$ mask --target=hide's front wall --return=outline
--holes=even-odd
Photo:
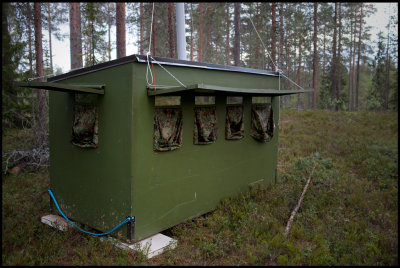
[[[118,66],[81,75],[63,80],[61,83],[106,83],[106,95],[97,95],[95,103],[98,108],[98,137],[99,143],[97,148],[81,148],[71,144],[71,136],[73,117],[74,94],[54,91],[49,91],[50,165],[50,188],[53,192],[64,213],[73,220],[104,232],[109,231],[131,215],[131,184],[133,179],[131,172],[132,158],[131,154],[132,120],[132,63]],[[126,225],[113,234],[126,239]]]
[[[153,133],[154,97],[147,96],[146,83],[146,64],[134,62],[62,79],[60,83],[71,84],[98,83],[105,84],[105,95],[97,96],[98,118],[98,148],[81,148],[70,144],[73,116],[74,94],[70,93],[50,91],[50,187],[66,215],[72,219],[103,232],[109,231],[128,216],[136,216],[135,240],[139,240],[173,226],[185,220],[202,214],[215,208],[220,200],[226,197],[248,189],[248,185],[254,182],[270,183],[274,180],[278,149],[279,97],[272,97],[275,127],[274,136],[271,141],[264,143],[258,142],[250,136],[251,122],[251,95],[244,95],[244,113],[245,137],[240,140],[225,140],[226,94],[216,94],[216,100],[218,127],[218,137],[215,143],[207,145],[193,145],[194,99],[195,94],[182,94],[181,105],[183,112],[183,142],[181,148],[170,152],[153,152]],[[201,83],[227,87],[246,88],[278,88],[278,78],[273,76],[216,70],[210,70],[190,67],[164,66],[185,84]],[[156,84],[179,85],[176,81],[158,66],[154,64]],[[126,239],[126,225],[111,235]]]
[[[251,95],[242,94],[244,103],[245,138],[238,140],[225,140],[226,96],[231,94],[216,94],[216,100],[218,131],[218,137],[216,143],[205,145],[193,145],[194,103],[194,93],[183,94],[181,98],[181,106],[183,110],[183,133],[182,148],[167,152],[153,152],[153,133],[154,97],[147,96],[146,85],[146,63],[133,63],[133,96],[132,145],[131,150],[132,164],[132,213],[136,216],[135,235],[135,240],[139,240],[153,234],[173,226],[185,220],[205,213],[215,208],[221,199],[234,195],[241,191],[247,191],[249,184],[256,182],[270,183],[274,181],[278,152],[279,97],[272,97],[273,116],[275,125],[274,136],[271,141],[263,143],[256,140],[250,136],[251,124]],[[267,88],[278,89],[278,77],[229,71],[211,70],[190,67],[164,66],[185,85],[197,83],[209,84],[226,87],[243,88]],[[155,63],[153,65],[156,83],[160,85],[180,85]],[[106,97],[108,93],[106,88]]]

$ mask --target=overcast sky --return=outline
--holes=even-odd
[[[387,32],[386,26],[388,22],[390,11],[390,15],[396,14],[398,15],[398,2],[386,3],[378,2],[380,3],[373,3],[377,10],[375,14],[370,17],[366,19],[366,23],[372,27],[371,32],[371,42],[373,45],[376,41],[378,32],[381,31],[386,34],[383,35],[386,36]],[[56,70],[58,67],[62,68],[63,73],[70,71],[70,55],[69,38],[65,38],[64,41],[59,41],[54,37],[52,38],[53,48],[53,63]],[[135,36],[129,35],[127,32],[127,42],[126,55],[131,55],[139,52],[135,44]],[[69,36],[69,22],[60,27],[63,33],[67,34]],[[111,31],[112,41],[115,41],[115,25]],[[116,58],[116,50],[114,49],[111,54],[112,60]],[[391,32],[398,30],[397,26],[392,25]],[[44,39],[49,39],[44,31]]]

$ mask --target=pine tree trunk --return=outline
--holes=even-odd
[[[233,50],[234,58],[234,65],[236,66],[240,66],[240,14],[241,4],[237,2],[235,2],[234,5],[234,28],[235,32],[234,41],[234,52]]]
[[[254,52],[253,45],[253,36],[252,31],[250,31],[249,36],[249,61],[247,65],[251,68],[256,68],[254,67],[253,54],[253,50]],[[253,17],[253,14],[249,13],[250,17]]]
[[[226,51],[225,49],[226,56],[225,54],[226,61],[226,65],[230,65],[230,14],[229,7],[230,9],[230,4],[229,2],[225,5],[227,5],[226,12],[226,26],[227,24],[226,33]]]
[[[302,39],[299,39],[299,58],[298,62],[299,62],[297,73],[297,84],[300,85],[301,72],[302,54]],[[299,111],[301,104],[300,94],[297,94],[297,108]]]
[[[271,32],[272,38],[271,49],[272,65],[272,71],[276,71],[275,65],[276,59],[276,2],[272,2],[272,28]]]
[[[82,60],[82,62],[84,58],[84,66],[88,66],[89,64],[90,59],[89,57],[90,43],[89,41],[90,37],[89,35],[84,39],[82,39],[83,51]],[[85,20],[82,20],[82,29],[86,29],[88,24],[89,23]]]
[[[198,61],[201,62],[203,61],[203,50],[202,46],[203,40],[203,3],[200,2],[199,5],[199,14],[200,18],[199,25],[199,36],[198,53]]]
[[[390,84],[390,58],[389,54],[390,40],[390,20],[389,18],[388,32],[387,41],[386,56],[386,60],[385,79],[385,94],[384,105],[384,109],[388,109],[389,96]]]
[[[289,26],[286,31],[285,46],[285,67],[287,71],[286,75],[288,76],[286,77],[291,77],[292,67],[292,63],[291,61],[292,57],[291,52],[291,48],[292,44],[296,45],[296,41],[291,37],[293,33],[293,31]],[[287,95],[285,96],[284,97],[284,108],[288,108],[289,107],[292,96],[291,95]],[[287,14],[291,14],[292,12],[292,8],[291,4],[287,4]],[[284,78],[284,82],[287,87],[284,89],[290,89],[292,85],[285,79]],[[295,61],[295,54],[297,53],[293,53],[293,58]],[[294,46],[294,51],[296,51],[296,49]]]
[[[107,2],[107,18],[108,34],[108,59],[110,62],[111,58],[111,17],[110,2]]]
[[[283,3],[280,3],[279,12],[279,20],[280,18],[279,27],[280,36],[279,41],[279,60],[278,58],[279,63],[279,67],[282,71],[284,69],[283,66],[283,55],[284,33],[283,14]],[[284,96],[283,95],[280,99],[282,108],[285,107],[285,103],[286,97]],[[284,82],[283,78],[282,80],[281,78],[281,88],[283,88]]]
[[[308,109],[312,109],[313,107],[313,101],[314,95],[308,94],[305,95],[308,96],[307,110]],[[311,78],[307,75],[306,77],[304,74],[303,79],[303,85],[309,85],[314,84],[313,82],[313,78],[309,79]],[[304,66],[306,74],[307,73],[312,73],[313,71],[312,67],[308,64],[307,63],[307,58],[305,58]]]
[[[194,42],[193,41],[193,29],[194,31],[193,22],[193,7],[192,3],[190,3],[191,13],[191,19],[190,32],[191,36],[190,41],[190,58],[192,62],[194,60],[193,49]]]
[[[27,17],[28,26],[28,49],[29,55],[28,53],[29,64],[30,76],[34,75],[33,74],[33,58],[32,45],[32,41],[31,16],[31,8],[30,3],[26,3],[27,7],[27,12],[28,18]]]
[[[341,10],[341,4],[340,2],[338,3],[339,7],[338,15],[339,23],[338,44],[338,48],[337,67],[337,96],[337,100],[340,100],[341,96],[341,43],[342,33]],[[339,109],[339,104],[336,104],[336,111],[340,110]]]
[[[248,52],[249,50],[249,59],[248,66],[251,68],[255,68],[253,64],[253,50],[254,52],[253,45],[253,35],[251,30],[249,33],[249,40],[248,38],[249,47]],[[254,16],[251,11],[250,12],[249,16],[251,17],[255,17]]]
[[[279,67],[282,71],[283,67],[283,52],[284,34],[283,16],[283,5],[284,4],[280,3],[279,14],[280,21],[279,25],[280,31],[279,29],[280,34],[279,45]]]
[[[29,60],[29,72],[30,70],[29,76],[31,77],[34,75],[33,70],[33,59],[32,44],[31,15],[31,7],[29,2],[25,4],[27,5],[27,6],[28,26],[27,24],[28,30],[28,44],[29,52],[28,56]],[[31,107],[32,119],[32,123],[33,127],[36,127],[36,122],[35,103],[35,92],[36,90],[32,88],[31,91]]]
[[[260,42],[258,37],[257,35],[255,39],[254,58],[254,64],[255,68],[260,68],[260,63],[259,59],[260,55]],[[259,32],[258,29],[260,13],[259,3],[256,3],[256,11],[255,20],[256,18],[255,25],[256,31]]]
[[[211,8],[210,3],[207,3],[206,6],[206,18],[208,18],[206,32],[207,30],[206,39],[206,48],[203,56],[204,56],[206,62],[211,62],[211,55],[209,55],[211,50],[210,48],[211,40],[210,36],[211,32],[211,17],[210,19]]]
[[[314,1],[314,14],[313,18],[314,22],[313,49],[314,47],[313,56],[313,97],[312,108],[316,110],[317,96],[317,80],[318,60],[317,41],[317,22],[318,20],[317,15],[318,3]]]
[[[291,71],[291,67],[290,56],[291,58],[290,52],[290,48],[288,42],[288,38],[285,38],[285,48],[286,56],[285,58],[286,64],[285,66],[287,70],[287,77],[290,77]],[[288,106],[288,104],[291,98],[291,95],[288,95],[284,96],[284,102],[285,106],[283,107],[287,108]],[[289,35],[288,33],[287,35]]]
[[[52,29],[51,20],[51,11],[50,2],[47,3],[48,13],[48,27],[49,39],[49,43],[50,61],[50,65],[51,73],[53,73],[53,62],[52,57],[53,59],[52,50],[52,32],[51,27]]]
[[[81,20],[80,3],[77,3],[73,2],[71,3],[70,4],[70,42],[71,64],[71,69],[81,68],[83,66],[82,53],[82,49],[81,26]]]
[[[143,45],[144,39],[144,21],[143,23],[144,17],[144,9],[143,2],[140,2],[140,54],[143,55],[144,53]]]
[[[324,26],[323,37],[323,63],[322,68],[323,76],[325,76],[326,72],[326,25]]]
[[[3,68],[8,65],[11,64],[11,55],[10,51],[11,37],[9,32],[8,21],[8,13],[11,8],[9,3],[4,1],[1,3],[2,7],[2,44],[2,64]],[[8,107],[8,98],[2,98],[2,114],[4,114],[6,110],[6,107]],[[2,79],[2,88],[6,83],[7,79]],[[3,78],[5,75],[3,72]]]
[[[38,2],[34,2],[34,15],[35,37],[35,41],[36,63],[36,71],[39,78],[36,80],[40,82],[44,81],[43,76],[44,75],[43,68],[43,62],[42,39],[42,35],[41,12],[41,4]],[[45,93],[43,89],[38,89],[37,92],[38,114],[38,132],[37,130],[38,137],[37,141],[39,147],[46,146],[47,142],[47,134],[46,115],[47,113],[45,97]]]
[[[219,42],[216,41],[215,44],[215,48],[214,53],[216,61],[215,63],[218,64],[223,64],[223,59],[221,58],[220,60],[220,55],[222,54],[222,50],[220,45]],[[218,52],[220,51],[221,53]]]
[[[117,53],[117,58],[125,57],[126,55],[126,33],[125,29],[126,25],[125,6],[125,2],[116,2],[116,25]]]
[[[351,80],[351,86],[352,84],[351,91],[351,103],[352,111],[356,110],[355,109],[355,75],[356,69],[355,71],[356,65],[356,21],[354,25],[353,45],[353,56],[352,60],[353,64],[352,63]]]
[[[168,23],[169,47],[169,56],[170,58],[174,58],[175,56],[175,46],[174,48],[175,40],[174,35],[173,16],[173,4],[174,3],[170,2],[168,4]]]
[[[91,53],[91,65],[95,65],[96,64],[95,55],[95,40],[94,36],[95,34],[94,30],[95,30],[94,22],[93,19],[90,23],[91,25],[90,30],[91,28],[91,51],[90,49]]]
[[[156,56],[156,31],[157,33],[156,24],[156,20],[157,22],[156,15],[156,7],[154,7],[153,24],[152,31],[151,35],[152,33],[152,48],[153,50],[152,55],[155,56]]]
[[[336,96],[337,84],[337,75],[336,71],[337,65],[337,58],[336,54],[337,42],[337,2],[335,2],[335,6],[334,23],[333,43],[332,51],[332,90],[331,94],[332,98],[335,98]]]
[[[385,76],[386,78],[386,84],[384,108],[387,109],[389,108],[389,99],[390,81],[390,58],[387,51],[387,57],[386,72]]]
[[[264,70],[265,68],[265,50],[263,45],[262,50],[261,65],[261,67],[260,68]],[[262,18],[261,25],[265,25],[265,22],[263,16]],[[259,27],[258,30],[256,27],[257,31],[259,31]]]
[[[355,108],[356,112],[358,110],[359,100],[358,101],[359,93],[360,67],[361,49],[361,38],[362,28],[363,10],[363,3],[361,3],[361,10],[359,26],[359,36],[358,40],[359,40],[358,45],[358,49],[357,68],[356,87],[355,92]]]
[[[351,18],[350,27],[350,46],[349,65],[349,79],[348,77],[349,82],[348,91],[348,110],[351,111],[352,109],[352,105],[351,100],[352,102],[352,95],[351,97],[353,83],[352,82],[352,73],[353,65],[352,61],[353,53],[353,22]]]

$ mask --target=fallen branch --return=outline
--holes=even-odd
[[[11,161],[15,166],[20,165],[24,167],[29,167],[34,169],[38,169],[40,167],[49,167],[49,148],[44,146],[43,147],[35,148],[31,150],[13,150],[3,153],[3,160],[5,157],[5,163],[4,174],[6,174],[9,168],[9,162]]]
[[[284,234],[286,238],[288,234],[295,215],[300,207],[311,180],[311,177],[317,164],[314,164],[314,165],[311,172],[309,177],[304,188],[301,196],[296,207],[295,208],[292,212],[290,218],[288,222],[284,233]]]

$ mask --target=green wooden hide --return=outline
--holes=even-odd
[[[278,152],[279,120],[279,81],[277,73],[257,70],[158,58],[168,70],[189,88],[181,87],[178,82],[159,66],[153,63],[156,84],[178,86],[173,88],[146,89],[146,63],[143,56],[134,55],[117,60],[78,70],[49,79],[50,84],[61,83],[67,85],[104,85],[104,94],[93,94],[77,90],[50,91],[49,109],[50,123],[50,186],[64,213],[71,219],[103,232],[109,231],[129,216],[136,216],[133,241],[139,240],[169,228],[186,220],[213,210],[223,198],[248,190],[249,185],[257,183],[271,183],[275,181]],[[153,149],[155,97],[164,95],[181,96],[181,105],[177,106],[182,108],[182,146],[176,150],[160,152]],[[197,145],[193,143],[195,95],[215,96],[216,117],[218,126],[217,139],[213,144]],[[98,119],[98,143],[96,148],[82,148],[71,143],[74,105],[90,105],[96,107]],[[270,96],[275,126],[272,139],[266,142],[257,141],[251,135],[251,116],[252,96]],[[225,128],[227,105],[227,96],[243,96],[244,138],[229,140],[225,139]],[[123,226],[111,234],[123,240],[127,239],[127,227]]]

